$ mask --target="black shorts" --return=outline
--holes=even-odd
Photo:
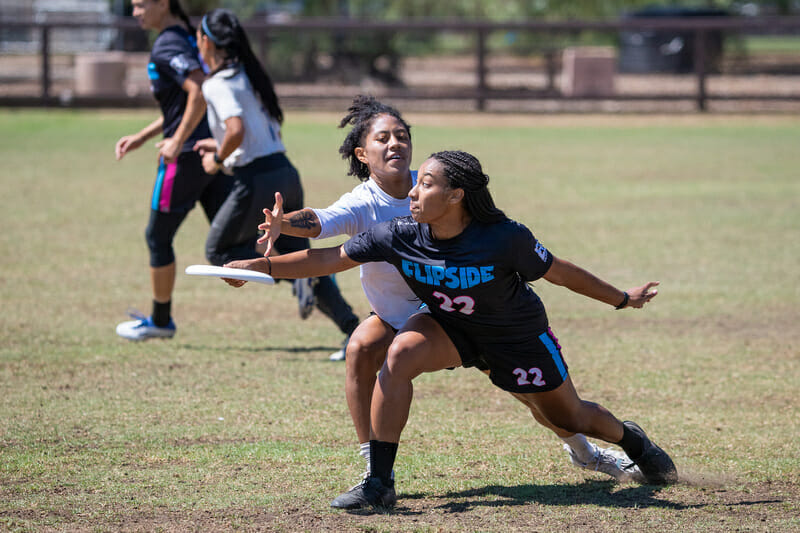
[[[258,225],[264,221],[263,208],[272,208],[276,191],[283,195],[285,212],[292,212],[303,208],[303,191],[298,172],[283,153],[277,153],[259,158],[242,167],[235,167],[233,187],[212,222],[206,242],[206,253],[209,263],[220,266],[233,260],[252,259],[261,256],[256,251],[256,241],[259,235]],[[276,251],[281,254],[308,249],[310,246],[309,239],[282,234],[274,244]]]
[[[476,342],[473,337],[460,329],[446,325],[432,313],[430,316],[440,324],[457,349],[464,367],[475,367],[481,370],[489,370],[489,376],[494,385],[505,391],[521,393],[544,392],[554,390],[564,382],[568,375],[568,366],[563,358],[558,340],[549,327],[545,330],[523,337],[505,338],[490,342]]]
[[[196,202],[201,200],[211,192],[216,198],[217,209],[226,198],[232,184],[232,179],[224,174],[209,175],[203,169],[201,159],[198,152],[181,152],[174,162],[167,164],[160,157],[158,169],[151,199],[151,209],[164,213],[188,213],[194,206]]]

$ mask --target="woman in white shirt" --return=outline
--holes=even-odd
[[[204,15],[197,31],[198,48],[211,73],[202,86],[212,138],[198,141],[194,147],[201,155],[204,169],[211,174],[223,171],[233,175],[234,182],[232,190],[212,222],[206,244],[206,256],[212,264],[221,265],[234,260],[261,257],[257,249],[258,225],[262,217],[261,208],[272,203],[275,193],[279,192],[292,210],[303,207],[303,191],[298,172],[286,156],[280,132],[283,116],[271,79],[253,53],[247,37],[236,16],[228,10],[216,9]],[[325,314],[331,318],[345,335],[352,333],[359,321],[331,278],[326,276],[318,279],[294,281],[294,291],[299,300],[301,318],[307,318],[315,304]],[[287,253],[310,248],[309,240],[305,237],[285,235],[276,240],[274,247],[278,253]]]

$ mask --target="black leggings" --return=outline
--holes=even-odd
[[[185,152],[180,154],[176,161],[168,165],[161,161],[151,204],[150,218],[144,234],[150,254],[150,266],[156,268],[172,264],[175,260],[173,245],[174,238],[181,224],[198,201],[201,205],[209,222],[213,220],[222,206],[231,189],[232,179],[223,175],[210,176],[204,172],[199,156],[196,152]]]

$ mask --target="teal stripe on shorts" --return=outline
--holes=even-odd
[[[539,338],[545,346],[551,355],[561,375],[562,380],[567,378],[567,372],[562,358],[558,349],[546,331]]]

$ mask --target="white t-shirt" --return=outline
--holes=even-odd
[[[218,72],[204,82],[202,86],[202,92],[207,104],[207,113],[210,130],[218,145],[222,143],[226,129],[225,120],[232,117],[240,117],[244,127],[244,139],[239,147],[225,159],[224,166],[228,168],[244,166],[260,157],[286,151],[280,136],[280,125],[265,109],[260,99],[256,94],[243,68],[227,68]]]
[[[343,234],[352,236],[368,229],[377,224],[399,216],[409,216],[409,198],[399,199],[395,198],[383,191],[373,180],[369,179],[355,187],[352,191],[343,195],[334,204],[324,209],[312,209],[320,220],[321,232],[317,239],[326,238]],[[398,330],[411,315],[418,311],[421,302],[411,290],[395,267],[385,262],[371,262],[360,265],[360,279],[366,296],[375,314]],[[412,186],[416,183],[417,171],[412,171]]]

